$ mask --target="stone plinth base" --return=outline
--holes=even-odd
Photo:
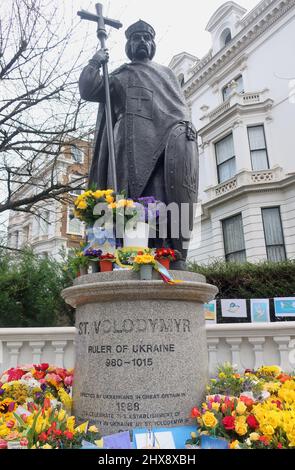
[[[108,273],[90,274],[77,279],[74,286],[63,290],[63,296],[68,303],[76,308],[76,360],[73,392],[74,414],[79,422],[87,420],[97,425],[103,434],[113,433],[138,427],[168,427],[190,424],[190,410],[203,398],[208,377],[207,372],[207,351],[203,303],[214,298],[218,288],[205,283],[204,276],[184,271],[171,271],[173,277],[184,281],[174,285],[165,285],[155,272],[153,281],[139,281],[137,273],[126,271],[115,271]]]

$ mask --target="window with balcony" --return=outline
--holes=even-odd
[[[244,236],[243,227],[242,216],[243,215],[239,214],[223,220],[222,219],[223,238],[224,242],[225,258],[227,262],[246,262],[246,254]]]
[[[239,93],[244,93],[244,86],[243,79],[242,75],[239,75],[230,82],[223,87],[222,90],[223,101],[227,100],[234,92]]]
[[[280,207],[271,207],[269,208],[261,208],[262,216],[267,257],[268,261],[281,261],[286,259],[286,254],[282,224],[280,212]]]
[[[265,136],[264,127],[263,125],[254,126],[248,127],[248,135],[250,151],[251,156],[252,170],[256,171],[269,169],[268,155],[267,152]]]
[[[215,143],[215,147],[217,167],[218,179],[218,183],[221,183],[233,177],[236,173],[236,165],[234,147],[233,140],[233,136],[234,135],[230,134],[218,142]]]

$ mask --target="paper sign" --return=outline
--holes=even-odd
[[[220,438],[216,438],[212,436],[202,435],[201,438],[201,449],[228,449],[228,441],[227,441],[224,439]]]
[[[214,300],[212,301],[204,304],[204,313],[206,322],[216,323],[216,300]]]
[[[241,318],[246,318],[247,316],[246,300],[244,299],[222,299],[221,302],[222,317]]]
[[[97,448],[99,447],[94,444],[88,441],[84,440],[82,440],[82,449],[99,449]]]
[[[131,445],[130,434],[127,430],[126,432],[122,432],[103,437],[103,448],[106,449],[132,449]]]
[[[274,303],[275,315],[278,316],[295,316],[295,298],[293,297],[282,297],[278,298],[274,298]]]
[[[150,431],[143,433],[135,434],[136,448],[139,449],[176,449],[175,444],[172,432],[168,431],[162,432],[157,432]]]
[[[113,234],[113,230],[111,229],[98,226],[99,227],[93,226],[95,227],[88,227],[86,230],[87,241],[87,245],[84,249],[84,251],[89,250],[96,250],[100,249],[104,253],[110,253],[114,254],[116,247],[116,240]]]
[[[270,321],[269,310],[269,299],[251,299],[251,318],[252,322],[268,322]]]
[[[7,449],[23,449],[28,447],[26,446],[22,446],[20,443],[20,441],[8,441],[7,444]]]

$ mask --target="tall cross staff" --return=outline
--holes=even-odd
[[[103,77],[104,81],[106,104],[105,102],[107,134],[109,154],[111,174],[112,189],[117,193],[117,179],[116,170],[115,153],[113,129],[110,94],[108,67],[106,61],[103,64]],[[105,49],[107,35],[105,25],[107,25],[118,29],[123,26],[119,21],[103,17],[102,11],[103,5],[98,2],[95,6],[97,14],[96,15],[83,10],[77,12],[77,14],[82,19],[97,22],[97,36],[100,42],[102,49]]]

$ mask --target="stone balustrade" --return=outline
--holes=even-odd
[[[0,328],[0,372],[10,367],[15,367],[16,365],[23,364],[46,362],[62,367],[70,368],[74,366],[74,341],[75,327],[41,327],[39,328]]]
[[[232,178],[213,187],[208,188],[204,191],[208,194],[208,199],[211,200],[224,195],[232,191],[245,186],[255,185],[267,183],[275,183],[281,180],[286,176],[283,171],[281,167],[275,165],[273,168],[266,170],[253,171],[245,170],[239,172]]]
[[[246,368],[255,369],[262,365],[270,365],[274,364],[278,365],[285,371],[292,371],[295,367],[295,323],[291,321],[284,322],[258,323],[252,323],[210,324],[206,324],[207,334],[207,341],[209,360],[210,374],[213,375],[218,365],[228,361],[237,366],[238,370],[242,371]]]
[[[265,88],[264,90],[255,92],[239,93],[235,91],[234,93],[221,104],[214,108],[210,111],[205,111],[201,119],[204,125],[210,122],[222,115],[236,105],[243,106],[254,105],[265,102],[268,98],[268,94],[269,90]]]
[[[227,361],[237,365],[239,371],[248,368],[256,368],[263,364],[267,365],[276,364],[286,371],[292,371],[295,367],[295,322],[286,321],[258,324],[254,323],[206,324],[210,374],[214,375],[217,366]],[[52,327],[48,328],[0,328],[0,372],[8,368],[21,364],[46,362],[69,368],[74,367],[74,327]]]

